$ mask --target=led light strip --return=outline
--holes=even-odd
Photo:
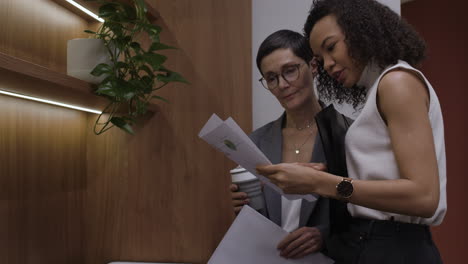
[[[67,108],[83,111],[92,113],[96,114],[100,114],[103,112],[102,111],[90,109],[62,103],[57,102],[49,100],[42,99],[34,97],[24,95],[10,92],[2,90],[0,90],[0,94],[2,94],[20,98],[39,102],[55,105]]]
[[[104,22],[104,20],[98,16],[81,5],[72,0],[66,0],[66,1],[79,9],[95,19],[100,22]]]

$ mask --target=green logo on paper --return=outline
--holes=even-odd
[[[229,140],[224,140],[224,144],[230,149],[236,151],[237,149],[234,143]]]

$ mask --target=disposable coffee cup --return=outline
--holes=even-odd
[[[254,175],[242,167],[238,166],[230,171],[232,180],[232,183],[237,184],[239,192],[245,192],[250,200],[248,205],[256,210],[260,210],[264,208],[264,198],[262,194],[262,186],[260,180]]]

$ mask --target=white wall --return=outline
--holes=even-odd
[[[390,7],[393,11],[400,15],[401,15],[401,3],[405,2],[406,1],[396,0],[376,0],[379,2],[385,4]],[[407,3],[408,0],[406,0]]]
[[[252,0],[252,52],[253,56],[252,61],[252,89],[253,113],[252,120],[254,129],[258,128],[265,124],[278,118],[283,111],[283,109],[272,94],[262,86],[258,80],[262,77],[256,66],[255,58],[259,47],[261,43],[267,36],[276,31],[282,29],[290,29],[302,33],[303,26],[308,14],[312,1],[310,0]],[[400,0],[378,0],[381,2],[388,5],[396,12],[400,14]],[[337,106],[337,109],[347,115],[354,117],[358,114],[349,106]]]
[[[252,61],[252,77],[252,85],[253,91],[252,95],[253,105],[253,115],[252,119],[253,123],[253,130],[279,117],[284,110],[272,94],[262,86],[258,80],[262,77],[256,66],[255,60],[258,49],[261,43],[267,36],[276,31],[282,29],[290,29],[302,33],[302,29],[312,2],[311,0],[252,0],[252,52],[253,56]]]

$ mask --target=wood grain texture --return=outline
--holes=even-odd
[[[91,93],[91,85],[86,82],[61,73],[56,72],[44,67],[0,52],[0,67],[4,69],[29,76],[43,81],[62,86],[85,93]]]
[[[86,185],[86,140],[87,118],[85,113],[56,106],[0,95],[0,126],[0,207],[0,263],[17,264],[39,264],[61,263],[80,264],[85,263],[84,222],[83,210]],[[0,51],[9,56],[2,56],[0,74],[0,88],[36,96],[47,94],[52,95],[54,99],[76,104],[95,100],[90,95],[87,85],[67,78],[62,79],[63,75],[57,73],[66,73],[66,44],[68,39],[86,36],[81,32],[87,25],[85,21],[49,0],[1,0],[0,5]],[[29,62],[46,67],[55,72],[31,65]],[[25,76],[17,71],[30,71]],[[43,76],[52,77],[48,80],[41,80]],[[15,58],[20,58],[28,62],[19,61]]]
[[[181,49],[165,51],[169,58],[167,66],[183,74],[192,84],[170,84],[158,93],[172,103],[160,102],[159,111],[142,119],[136,128],[137,136],[130,136],[115,128],[100,137],[91,133],[96,116],[76,111],[10,97],[0,96],[1,118],[0,145],[2,149],[0,160],[0,263],[16,264],[49,263],[105,263],[116,260],[205,263],[223,236],[233,218],[228,189],[230,179],[228,171],[235,165],[197,137],[198,132],[214,111],[223,118],[231,116],[248,132],[251,128],[251,1],[207,0],[166,0],[148,2],[161,13],[157,23],[164,28],[161,38],[165,44],[176,46]],[[61,73],[65,73],[66,40],[80,36],[82,30],[89,26],[84,20],[50,0],[0,0],[0,19],[5,27],[0,27],[0,52],[40,65]],[[5,69],[0,69],[0,88],[41,91],[57,85]],[[80,97],[70,89],[60,95],[66,97]]]
[[[51,0],[66,8],[77,15],[90,22],[97,21],[87,14],[77,8],[71,4],[64,0]],[[99,14],[99,9],[100,3],[96,1],[74,0],[74,1],[92,12],[97,15]],[[159,12],[147,1],[145,1],[147,9],[147,16],[151,21],[156,20],[159,16]],[[120,0],[120,2],[128,3],[129,4],[133,4],[133,0]]]
[[[86,113],[6,96],[0,96],[0,123],[2,127],[0,131],[0,219],[0,263],[18,264],[49,263],[84,263],[84,244],[83,198],[86,185],[86,150]]]
[[[0,89],[48,100],[52,100],[77,106],[85,107],[98,110],[103,110],[108,103],[108,100],[94,94],[93,89],[89,83],[69,76],[65,74],[56,72],[44,67],[4,54],[0,52],[0,74],[4,77],[0,79]],[[36,85],[27,85],[34,82]]]
[[[192,85],[172,84],[164,88],[159,94],[169,100],[170,104],[160,102],[160,111],[138,125],[135,136],[128,136],[114,128],[108,134],[97,137],[88,133],[88,191],[85,203],[87,252],[86,263],[104,263],[114,260],[130,260],[134,261],[206,263],[232,221],[233,216],[228,189],[230,179],[228,170],[235,165],[196,136],[213,112],[224,118],[231,116],[249,133],[251,126],[251,1],[205,0],[196,1],[182,0],[166,1],[150,1],[160,14],[157,24],[163,26],[162,42],[181,48],[164,52],[169,56],[168,67],[181,73],[190,81]]]
[[[3,24],[0,28],[0,52],[37,64],[58,72],[66,73],[66,51],[67,41],[71,39],[87,37],[83,30],[87,28],[87,22],[62,6],[51,0],[2,0],[0,3],[0,20]]]

